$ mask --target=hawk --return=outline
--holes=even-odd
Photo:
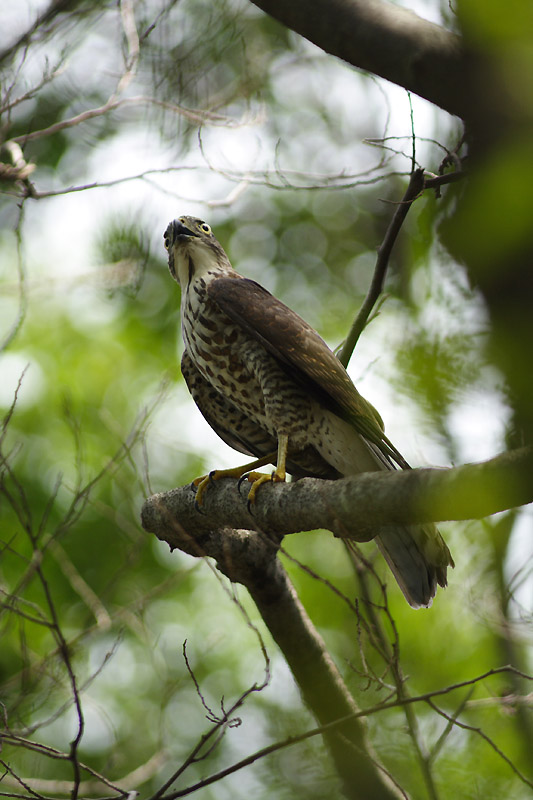
[[[236,272],[206,221],[185,215],[170,223],[164,234],[170,272],[181,288],[181,322],[184,346],[181,368],[190,393],[207,422],[229,446],[258,460],[244,467],[213,474],[245,475],[253,468],[270,462],[277,465],[272,477],[253,472],[247,476],[252,482],[249,498],[253,502],[258,488],[265,480],[285,481],[286,470],[295,478],[306,476],[333,479],[364,472],[410,467],[385,434],[380,414],[358,392],[343,366],[317,333],[299,316],[260,285]],[[411,607],[430,607],[438,584],[445,588],[447,568],[454,565],[449,549],[433,524],[382,528],[375,540]],[[198,499],[208,482],[199,480]]]

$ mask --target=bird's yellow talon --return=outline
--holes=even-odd
[[[261,473],[253,472],[247,474],[246,477],[252,484],[249,491],[248,498],[248,507],[255,502],[257,491],[264,483],[271,482],[284,482],[286,478],[286,474],[284,469],[276,469],[270,475]]]
[[[207,475],[201,476],[193,481],[193,484],[196,488],[195,509],[200,510],[203,503],[203,497],[206,490],[209,485],[213,480],[211,472]]]
[[[250,475],[262,476],[262,473],[249,472],[250,469],[270,463],[275,462],[276,454],[272,453],[264,457],[246,465],[234,468],[218,470],[213,470],[206,475],[198,477],[192,481],[191,486],[192,490],[196,492],[195,508],[200,511],[203,502],[205,493],[208,487],[216,481],[225,477],[240,478],[239,487],[242,480],[249,479]],[[270,475],[265,477],[270,480]]]

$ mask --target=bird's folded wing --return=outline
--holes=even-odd
[[[284,368],[289,368],[289,374],[309,388],[314,395],[340,416],[351,422],[358,432],[378,447],[385,456],[404,468],[408,468],[408,464],[384,434],[382,421],[377,411],[360,395],[343,366],[320,336],[297,314],[254,281],[240,277],[222,277],[211,281],[208,287],[209,297],[235,322],[239,324],[268,350]]]

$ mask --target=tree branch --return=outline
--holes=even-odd
[[[420,194],[424,188],[424,169],[416,169],[411,174],[409,183],[406,192],[397,207],[388,227],[383,241],[378,250],[378,254],[370,287],[341,350],[338,354],[338,358],[343,366],[347,366],[360,336],[366,325],[371,312],[375,305],[382,291],[391,253],[402,225],[413,202]]]
[[[40,41],[47,39],[54,32],[53,23],[56,17],[64,13],[69,13],[76,12],[79,6],[81,6],[81,0],[52,0],[49,4],[25,32],[20,35],[17,40],[0,52],[0,65],[11,58],[23,47],[27,47],[38,33]]]
[[[216,559],[218,568],[234,582],[243,584],[249,591],[264,621],[287,661],[306,703],[321,725],[347,718],[341,725],[323,733],[344,786],[344,794],[352,800],[365,800],[370,797],[389,800],[400,797],[376,761],[366,740],[364,723],[355,716],[359,710],[329,655],[324,643],[308,617],[277,555],[277,543],[260,532],[227,529],[189,534],[170,509],[159,500],[166,495],[156,495],[147,502],[143,510],[143,524],[148,530],[153,510],[162,523],[157,532],[158,537],[167,541],[172,548],[177,547],[196,556],[209,556]],[[227,485],[229,481],[219,481]]]
[[[396,791],[371,752],[362,722],[353,716],[358,710],[323,642],[304,610],[277,555],[279,542],[285,533],[324,527],[341,536],[362,539],[372,538],[377,526],[478,517],[533,500],[533,490],[529,478],[533,465],[533,448],[524,448],[481,463],[446,469],[409,470],[386,473],[368,473],[335,481],[306,478],[291,484],[273,484],[259,493],[252,517],[247,508],[247,486],[239,493],[238,480],[218,479],[206,492],[203,514],[195,509],[195,495],[190,486],[155,495],[145,501],[142,511],[142,526],[170,545],[194,556],[207,556],[216,559],[217,567],[233,582],[243,584],[249,591],[264,621],[287,661],[310,709],[322,725],[347,717],[347,722],[324,733],[325,738],[343,783],[346,796],[353,799],[398,797]]]
[[[467,57],[459,37],[444,29],[419,17],[411,11],[381,0],[256,0],[251,0],[254,4],[288,27],[328,52],[361,69],[375,74],[406,88],[453,114],[463,117],[468,114],[469,102]]]
[[[488,461],[446,469],[433,468],[361,474],[334,481],[305,478],[291,484],[273,484],[259,491],[252,516],[247,507],[247,486],[242,484],[240,494],[235,479],[220,479],[207,490],[202,514],[195,509],[195,496],[189,485],[147,499],[142,510],[143,528],[194,556],[204,552],[206,537],[227,526],[274,533],[277,537],[297,532],[322,528],[332,531],[337,536],[363,541],[373,538],[378,528],[383,526],[481,518],[513,507],[533,502],[533,486],[529,478],[533,470],[533,448],[529,447],[502,454]]]

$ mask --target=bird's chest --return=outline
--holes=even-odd
[[[246,345],[250,338],[243,328],[235,323],[209,298],[205,281],[202,280],[191,284],[182,302],[181,314],[183,339],[192,361],[205,379],[219,392],[230,399],[235,398],[250,404],[250,410],[261,411],[262,401],[260,386],[244,355]]]
[[[204,279],[191,283],[182,301],[182,329],[185,346],[194,364],[205,380],[242,413],[273,435],[281,431],[290,434],[292,442],[296,445],[305,438],[305,433],[311,423],[309,394],[287,374],[259,340],[250,335],[244,327],[234,322],[209,297]]]

